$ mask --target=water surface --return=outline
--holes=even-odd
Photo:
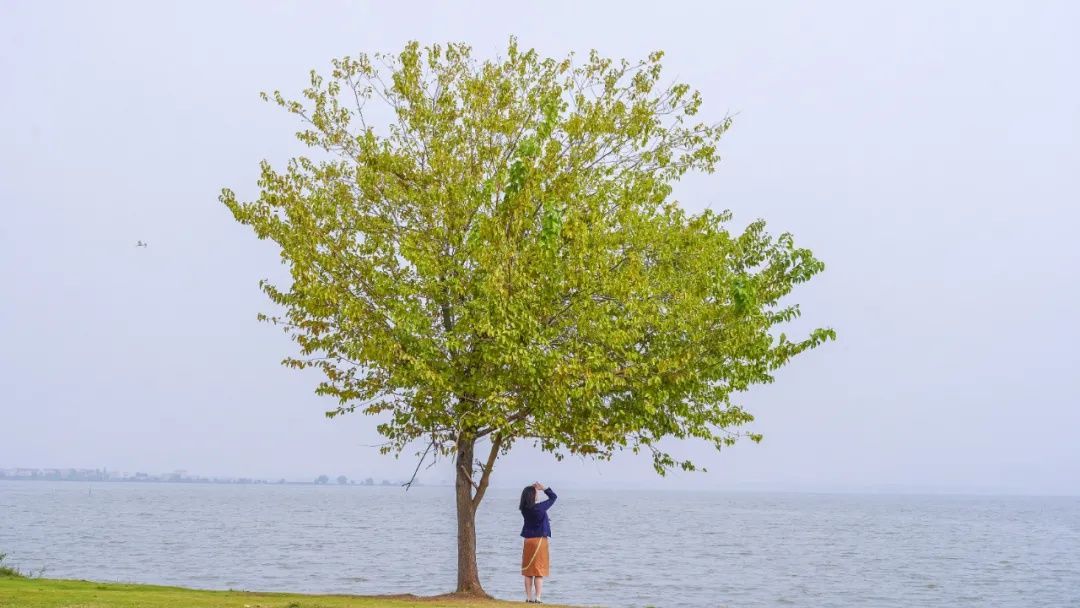
[[[545,586],[545,601],[577,604],[670,607],[725,606],[736,608],[791,606],[851,608],[878,607],[1080,607],[1080,498],[769,494],[627,491],[587,491],[556,488],[560,499],[552,511],[552,574]],[[165,484],[0,481],[0,548],[16,566],[51,577],[166,584],[205,588],[369,594],[400,593],[436,594],[453,589],[455,581],[455,519],[452,488],[419,487],[406,492],[392,487]],[[518,491],[491,489],[478,515],[478,560],[485,589],[500,598],[521,597]]]

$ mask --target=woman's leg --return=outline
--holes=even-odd
[[[527,602],[533,600],[532,591],[532,577],[527,576],[523,576],[524,580],[526,597]]]
[[[537,576],[533,577],[535,592],[532,598],[536,600],[541,600],[542,587],[542,583],[543,577]]]

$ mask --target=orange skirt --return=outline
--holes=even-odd
[[[534,576],[545,577],[549,575],[550,566],[549,545],[549,539],[545,537],[524,538],[522,558],[522,567],[521,571],[522,575],[532,577]]]

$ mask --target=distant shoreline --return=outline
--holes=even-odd
[[[77,483],[106,483],[129,484],[167,484],[190,485],[262,485],[269,486],[290,485],[344,487],[375,488],[400,488],[403,484],[396,483],[382,484],[381,483],[368,485],[359,483],[354,484],[320,483],[305,481],[268,481],[264,480],[242,481],[214,480],[190,480],[176,481],[161,479],[144,480],[134,479],[69,479],[47,478],[22,478],[0,477],[0,481],[25,482],[54,482]],[[414,483],[413,487],[451,487],[446,484],[419,484]]]
[[[171,473],[159,473],[151,474],[140,472],[132,474],[125,472],[111,472],[107,469],[43,468],[0,468],[0,481],[66,481],[113,483],[169,483],[192,484],[241,485],[322,485],[376,487],[400,487],[406,485],[405,481],[392,480],[384,478],[377,480],[370,476],[363,479],[351,479],[343,475],[336,476],[320,475],[309,481],[288,480],[282,477],[276,480],[248,477],[214,477],[198,475],[189,475],[186,470],[178,470]],[[419,487],[425,485],[418,479],[414,479],[410,485]]]
[[[35,483],[48,482],[147,485],[195,485],[226,486],[230,485],[241,486],[296,486],[358,488],[392,488],[403,489],[404,483],[371,484],[353,483],[346,484],[330,483],[320,483],[305,481],[266,481],[192,480],[175,481],[160,479],[145,480],[133,479],[68,479],[46,478],[22,478],[0,477],[0,481]],[[453,487],[448,484],[437,484],[433,483],[425,484],[414,483],[412,487],[440,488]]]

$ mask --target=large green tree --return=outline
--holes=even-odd
[[[546,59],[511,40],[504,58],[478,62],[465,44],[423,47],[411,42],[399,54],[336,59],[328,78],[314,72],[300,100],[264,94],[301,120],[300,140],[316,150],[313,157],[296,157],[278,170],[263,161],[257,199],[243,203],[227,188],[220,196],[237,220],[278,245],[291,273],[291,285],[261,284],[281,312],[261,318],[285,327],[300,347],[288,366],[320,368],[326,377],[316,391],[338,400],[329,416],[356,411],[379,416],[384,452],[398,454],[411,445],[454,460],[456,475],[459,594],[483,594],[475,559],[475,515],[498,457],[523,440],[561,458],[568,454],[607,459],[622,449],[650,453],[657,472],[696,466],[667,453],[659,443],[665,438],[696,438],[720,447],[733,443],[752,416],[731,400],[734,395],[764,381],[793,356],[834,337],[826,328],[793,340],[775,328],[800,314],[797,305],[781,301],[794,287],[822,270],[823,264],[787,234],[771,237],[760,220],[735,235],[727,227],[729,213],[688,214],[671,197],[672,185],[690,170],[711,172],[718,161],[716,145],[731,121],[697,122],[701,99],[686,83],[661,84],[661,52],[637,62],[613,61],[593,52],[586,58]]]

